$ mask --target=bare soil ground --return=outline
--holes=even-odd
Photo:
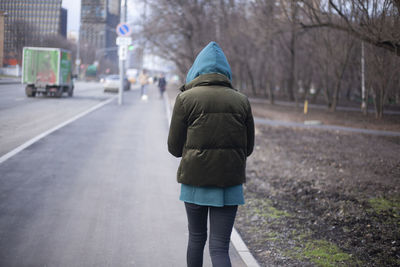
[[[248,160],[245,192],[246,204],[239,208],[235,226],[261,266],[400,266],[400,138],[310,129],[256,125],[256,144],[254,152]],[[400,116],[388,116],[379,121],[372,116],[366,117],[356,112],[328,112],[317,110],[304,115],[299,108],[264,104],[252,104],[254,116],[278,120],[301,122],[305,120],[319,120],[325,124],[329,124],[368,129],[400,131]],[[168,91],[171,99],[175,99],[176,91]]]

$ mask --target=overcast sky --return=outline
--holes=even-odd
[[[81,0],[63,0],[62,2],[62,6],[68,10],[68,17],[67,32],[74,31],[78,31],[79,29],[80,12],[81,4]],[[131,18],[137,16],[137,15],[140,11],[141,10],[136,10],[142,6],[140,5],[134,4],[136,0],[128,0],[128,17]],[[141,1],[136,1],[137,3]],[[137,8],[132,8],[135,7]]]
[[[67,32],[72,31],[78,31],[79,27],[80,14],[81,0],[63,0],[62,2],[62,6],[68,10],[68,17]]]

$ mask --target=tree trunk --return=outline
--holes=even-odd
[[[378,93],[380,93],[379,112],[379,118],[380,120],[383,116],[383,110],[385,97],[384,96],[384,90],[385,92],[384,88],[381,88],[380,92]]]
[[[332,102],[330,107],[330,111],[335,113],[339,98],[339,94],[341,86],[341,84],[344,74],[345,66],[344,66],[338,79],[336,83],[332,97]]]
[[[248,75],[248,77],[250,81],[251,85],[251,89],[254,96],[258,95],[257,94],[256,88],[253,75],[248,64],[246,64]]]
[[[295,96],[294,95],[297,88],[296,75],[296,54],[297,32],[297,18],[298,8],[297,1],[292,0],[290,3],[291,28],[290,45],[289,49],[290,51],[290,63],[288,91],[289,98],[290,102],[295,100]]]
[[[352,48],[352,44],[351,44],[346,52],[346,56],[345,61],[341,70],[340,74],[338,75],[337,76],[338,79],[335,87],[332,101],[332,105],[329,110],[333,112],[337,110],[336,109],[338,102],[341,85],[344,75],[347,65],[348,64]]]
[[[269,82],[267,82],[267,89],[268,93],[269,101],[270,104],[274,104],[274,99],[273,88],[273,84]]]
[[[383,89],[381,88],[380,87],[378,93],[376,90],[372,89],[373,91],[373,96],[375,112],[375,116],[377,119],[381,119],[382,118],[382,114],[383,108],[382,109],[383,103],[382,99],[383,97]]]
[[[290,45],[290,64],[289,75],[288,88],[288,94],[290,102],[295,100],[294,94],[295,88],[295,78],[296,80],[295,73],[295,66],[296,62],[295,59],[296,55],[295,46],[296,43],[295,38],[295,33],[293,30],[292,33]]]
[[[341,78],[336,84],[332,98],[332,103],[330,107],[330,111],[335,113],[336,109],[338,103],[339,93],[341,85]]]
[[[369,91],[370,91],[367,87],[365,90],[365,100],[363,100],[365,107],[361,110],[363,111],[363,115],[367,116],[368,114],[368,106],[369,100],[368,102],[369,96]]]
[[[328,110],[331,106],[331,101],[330,88],[330,84],[328,79],[325,79],[324,84],[325,82],[325,84],[324,88],[325,86],[324,98],[326,102]]]

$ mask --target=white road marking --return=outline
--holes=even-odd
[[[0,158],[0,164],[1,164],[10,158],[14,156],[28,147],[43,138],[58,130],[71,123],[98,109],[109,103],[113,101],[117,96],[116,96],[102,102],[95,106],[85,111],[66,121],[54,127],[49,130],[44,132],[33,138],[9,152],[1,157]]]

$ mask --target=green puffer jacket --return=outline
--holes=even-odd
[[[177,96],[172,116],[168,141],[168,148],[170,153],[177,157],[182,157],[178,171],[177,178],[179,183],[197,186],[212,186],[225,187],[237,185],[244,183],[246,179],[245,173],[246,159],[253,151],[254,141],[254,122],[249,102],[246,96],[235,90],[226,76],[216,73],[210,73],[199,76],[181,88],[182,92]]]

